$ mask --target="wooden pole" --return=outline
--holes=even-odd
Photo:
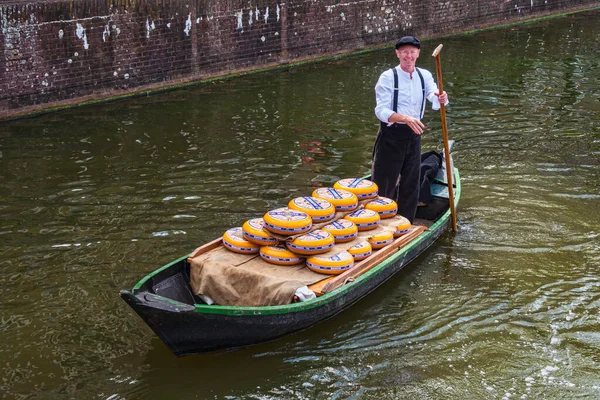
[[[440,112],[442,124],[442,132],[444,147],[446,171],[447,171],[447,178],[449,195],[449,199],[452,221],[452,227],[454,232],[457,232],[457,222],[454,198],[453,181],[453,172],[451,169],[450,155],[446,119],[445,105],[440,102]],[[436,61],[436,67],[438,82],[439,93],[441,94],[443,91],[442,72],[441,68],[440,53],[443,46],[441,43],[434,51],[432,55]]]

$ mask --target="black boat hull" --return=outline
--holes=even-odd
[[[447,226],[448,218],[443,218],[443,223],[434,224],[407,252],[398,252],[381,263],[386,265],[376,269],[367,277],[362,277],[325,296],[312,302],[294,304],[295,307],[281,307],[280,313],[275,306],[269,313],[261,313],[258,307],[256,312],[225,313],[205,311],[210,307],[218,309],[218,306],[201,306],[188,304],[159,296],[143,288],[133,292],[121,291],[121,296],[167,346],[176,355],[180,356],[229,348],[241,347],[268,341],[308,328],[343,311],[375,289],[395,274],[435,242]],[[181,259],[170,266],[166,272],[177,273],[185,270],[187,260]]]

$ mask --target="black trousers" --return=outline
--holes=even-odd
[[[412,223],[416,214],[419,196],[420,180],[421,135],[416,134],[405,124],[395,124],[389,127],[385,124],[381,124],[375,143],[373,151],[372,174],[372,179],[378,186],[380,196],[391,198],[398,203],[398,213],[406,218]]]

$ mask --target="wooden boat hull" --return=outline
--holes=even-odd
[[[204,304],[197,304],[190,293],[178,292],[177,284],[171,285],[175,290],[168,297],[157,295],[154,288],[163,282],[187,282],[187,272],[189,268],[186,256],[167,265],[144,278],[131,292],[126,290],[121,291],[121,296],[176,356],[247,346],[268,341],[305,329],[333,316],[347,308],[368,294],[395,274],[435,242],[446,228],[450,219],[450,213],[447,199],[437,211],[432,207],[426,212],[439,214],[429,229],[404,247],[352,282],[313,300],[280,306],[248,307],[212,306]],[[460,181],[457,170],[455,170],[455,204],[460,196]]]

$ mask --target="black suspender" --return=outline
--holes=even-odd
[[[419,69],[415,67],[415,68],[417,71],[420,78],[422,90],[422,99],[423,97],[422,104],[420,118],[421,119],[423,118],[425,107],[425,88],[424,79]]]
[[[396,68],[394,68],[396,67],[392,68],[394,77],[394,89],[393,102],[393,106],[392,110],[396,113],[397,113],[398,101],[398,94],[399,90],[398,83],[398,74]]]
[[[398,101],[398,94],[399,90],[398,83],[398,74],[396,68],[392,68],[394,77],[394,89],[393,102],[393,106],[392,110],[397,113]],[[419,69],[415,68],[419,76],[421,82],[422,92],[422,104],[420,118],[423,118],[425,107],[425,88],[424,79]]]

